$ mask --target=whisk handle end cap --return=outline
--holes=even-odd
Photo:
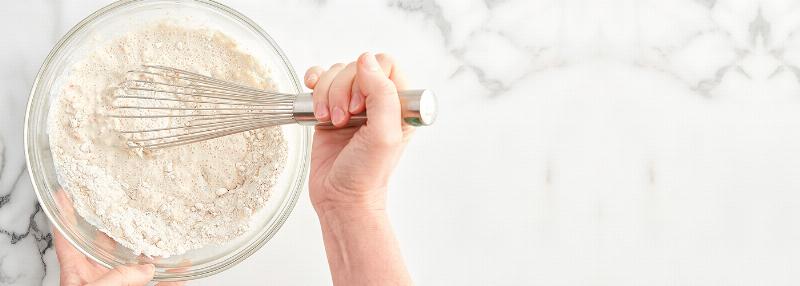
[[[436,119],[438,112],[438,108],[436,98],[433,92],[427,89],[423,89],[419,90],[407,90],[398,92],[401,103],[402,111],[402,117],[407,124],[414,126],[427,126],[433,124]]]

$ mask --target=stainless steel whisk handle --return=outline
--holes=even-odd
[[[437,102],[433,92],[425,88],[420,90],[407,90],[398,92],[401,106],[401,115],[405,123],[414,126],[424,126],[431,125],[435,120],[438,112],[437,107]],[[294,119],[300,124],[305,125],[314,125],[322,127],[333,127],[331,121],[323,122],[319,122],[314,115],[312,93],[304,93],[298,95],[294,101],[293,110]],[[363,125],[367,120],[366,112],[351,116],[347,126],[356,126]]]

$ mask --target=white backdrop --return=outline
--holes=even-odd
[[[415,86],[436,90],[441,106],[439,121],[432,127],[419,129],[391,183],[389,209],[410,270],[419,285],[791,285],[799,282],[800,191],[800,1],[517,0],[285,1],[224,1],[252,18],[277,40],[301,74],[309,66],[354,60],[361,51],[393,53]],[[35,73],[54,42],[77,21],[106,3],[102,1],[55,1],[31,0],[0,10],[0,26],[5,39],[0,46],[0,135],[6,147],[0,187],[0,196],[11,195],[0,207],[0,259],[0,284],[57,284],[56,259],[48,245],[44,218],[36,209],[27,176],[16,178],[22,165],[21,126],[24,103]],[[196,285],[318,285],[331,283],[317,220],[305,194],[292,216],[271,242],[251,258],[224,273],[192,283]],[[25,233],[31,234],[13,244],[9,233]],[[31,221],[15,219],[33,214]]]

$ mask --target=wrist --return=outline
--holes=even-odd
[[[331,217],[332,218],[341,217],[368,216],[381,214],[385,213],[386,188],[382,188],[366,191],[343,190],[338,188],[325,188],[323,189],[310,189],[312,204],[319,218]]]
[[[321,220],[351,220],[374,217],[383,216],[386,214],[385,207],[382,205],[379,206],[374,204],[352,204],[332,203],[328,204],[322,203],[324,204],[315,204],[314,207],[318,217]]]
[[[339,209],[318,214],[320,225],[324,233],[331,234],[339,234],[332,236],[342,238],[353,237],[352,232],[364,234],[379,230],[385,229],[389,223],[388,216],[385,210],[376,210],[360,209],[356,210],[350,209],[345,210]]]

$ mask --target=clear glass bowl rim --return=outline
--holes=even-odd
[[[274,40],[259,26],[250,19],[239,12],[227,6],[211,0],[119,0],[101,8],[87,16],[68,31],[55,45],[45,59],[33,83],[27,104],[24,123],[24,139],[26,166],[35,193],[42,210],[48,218],[52,226],[62,233],[67,241],[82,253],[101,265],[111,269],[117,265],[98,258],[73,239],[71,233],[65,231],[64,223],[56,218],[54,211],[57,206],[50,196],[42,193],[50,188],[45,182],[43,175],[36,172],[35,166],[43,163],[33,156],[31,126],[31,114],[34,101],[40,99],[36,96],[43,75],[50,67],[53,59],[61,52],[65,44],[71,41],[76,33],[100,17],[126,6],[148,2],[167,2],[171,3],[190,2],[200,4],[240,21],[246,26],[256,32],[262,39],[270,44],[288,71],[292,89],[297,93],[301,92],[301,84],[290,62]],[[312,131],[310,127],[304,127],[301,132],[304,136],[300,150],[303,154],[299,163],[299,173],[284,201],[282,209],[276,215],[273,227],[262,230],[251,244],[239,248],[237,253],[223,260],[206,267],[187,272],[170,273],[157,270],[153,281],[176,281],[191,280],[211,276],[234,266],[253,254],[267,243],[281,227],[291,213],[302,191],[308,170]]]

